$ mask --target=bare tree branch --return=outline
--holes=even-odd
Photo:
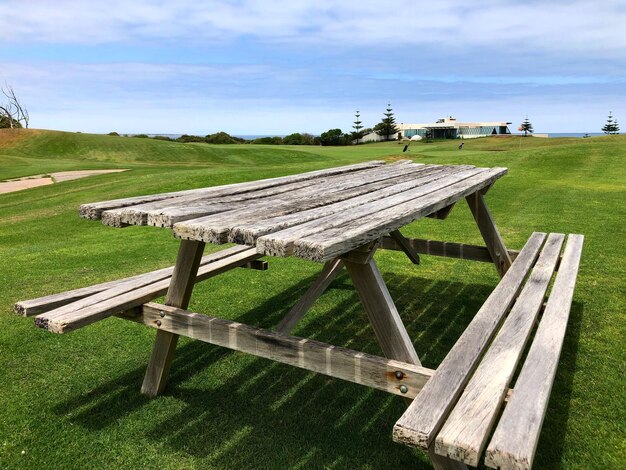
[[[10,128],[19,127],[23,127],[28,128],[29,124],[29,115],[27,110],[22,105],[12,87],[5,83],[5,87],[0,88],[1,92],[9,100],[4,106],[0,105],[0,119],[5,118]]]

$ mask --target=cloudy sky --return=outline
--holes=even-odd
[[[11,84],[31,113],[31,127],[89,132],[210,133],[223,130],[233,134],[287,134],[293,132],[317,133],[336,127],[349,131],[357,108],[366,126],[374,126],[389,101],[399,122],[428,122],[451,114],[463,121],[498,120],[512,121],[515,129],[527,114],[537,132],[598,132],[610,110],[626,126],[626,1],[496,0],[477,2],[449,0],[438,1],[300,0],[293,1],[245,0],[208,1],[196,0],[147,0],[94,2],[86,0],[0,0],[0,81]]]

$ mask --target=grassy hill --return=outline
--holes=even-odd
[[[406,155],[396,142],[350,147],[310,147],[186,144],[144,139],[34,130],[0,131],[0,179],[76,169],[129,168],[128,172],[95,176],[0,196],[0,378],[0,468],[287,468],[430,468],[423,454],[391,442],[391,428],[404,409],[402,401],[376,391],[192,341],[180,341],[166,394],[152,401],[138,394],[154,335],[149,329],[112,318],[67,335],[54,335],[35,328],[30,320],[12,314],[13,302],[172,265],[178,245],[169,231],[142,226],[118,230],[78,218],[77,207],[86,202],[271,177],[380,158],[393,159],[403,156],[425,163],[462,163],[509,167],[509,175],[497,182],[486,198],[508,246],[519,249],[534,230],[586,234],[583,258],[568,331],[534,468],[620,468],[626,459],[625,410],[626,255],[623,248],[626,214],[626,137],[616,136],[585,139],[491,138],[468,141],[460,152],[456,142],[413,143]],[[426,257],[417,268],[396,252],[380,252],[377,261],[425,366],[436,367],[498,281],[495,269],[487,264]],[[268,272],[237,270],[198,285],[189,308],[271,329],[303,293],[321,267],[297,259],[271,259]],[[374,353],[380,352],[348,278],[342,274],[298,326],[294,334]],[[406,227],[406,235],[468,243],[482,243],[469,212],[460,202],[446,221],[423,220]]]

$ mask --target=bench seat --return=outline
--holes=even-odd
[[[17,313],[24,316],[36,315],[35,325],[55,333],[65,333],[90,324],[102,319],[141,305],[162,296],[167,292],[174,270],[174,266],[119,280],[16,303],[14,308]],[[237,267],[247,267],[263,270],[267,268],[267,262],[258,260],[262,256],[252,247],[238,245],[202,257],[195,281],[196,283]]]
[[[495,432],[487,448],[485,464],[494,468],[515,469],[531,468],[564,338],[582,250],[583,235],[569,235],[563,256],[561,250],[566,237],[561,234],[534,233],[493,292],[431,378],[394,427],[394,441],[419,447],[466,464],[477,466],[491,432],[495,426]],[[506,395],[540,313],[541,319],[509,401],[499,419]],[[559,269],[547,300],[544,304],[554,273]]]

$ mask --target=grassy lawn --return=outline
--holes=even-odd
[[[34,327],[32,320],[13,315],[14,302],[168,266],[174,263],[177,245],[170,232],[146,226],[119,230],[77,217],[80,203],[271,177],[380,158],[395,158],[403,154],[397,142],[345,148],[243,145],[220,146],[46,131],[0,132],[0,179],[76,169],[128,168],[132,171],[86,178],[0,196],[0,442],[0,468],[431,468],[424,454],[392,442],[390,431],[405,408],[402,400],[380,392],[198,342],[181,339],[165,394],[151,401],[138,394],[154,337],[154,331],[113,317],[67,335],[54,335]],[[623,468],[626,464],[626,341],[626,253],[624,249],[626,210],[626,136],[583,139],[491,138],[468,141],[460,152],[456,142],[413,143],[407,155],[418,162],[507,166],[510,174],[498,181],[486,198],[506,243],[512,248],[520,248],[533,231],[581,233],[587,237],[565,344],[539,446],[535,468]],[[380,252],[376,259],[425,367],[437,366],[499,280],[489,264],[425,257],[417,268],[398,252]],[[197,286],[189,309],[272,329],[306,289],[321,266],[301,260],[271,258],[269,271],[235,270]],[[381,353],[348,278],[343,273],[297,327],[294,334],[377,354]],[[406,227],[405,234],[417,237],[482,244],[466,204],[460,202],[446,221],[426,219]]]

